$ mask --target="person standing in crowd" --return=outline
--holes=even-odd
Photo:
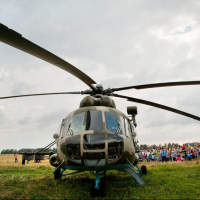
[[[180,156],[181,157],[182,152],[181,148],[178,147],[177,150],[177,156]]]
[[[156,161],[159,161],[160,154],[159,150],[157,150],[156,155]]]
[[[172,156],[171,158],[172,150],[171,148],[168,149],[169,155],[169,161],[172,161]]]
[[[165,149],[166,153],[166,162],[169,161],[169,152],[167,148]]]
[[[16,152],[14,155],[15,159],[15,163],[18,162],[17,156]]]
[[[197,154],[198,156],[197,150],[196,146],[195,148],[194,146],[194,151],[195,159],[197,159]]]
[[[200,148],[197,148],[197,158],[200,157]]]
[[[155,157],[155,153],[152,153],[152,161],[154,161]]]
[[[172,161],[177,161],[176,157],[177,159],[177,153],[175,148],[171,150],[173,151],[171,152],[172,154],[171,153]]]
[[[152,160],[152,155],[150,151],[149,156],[149,162],[153,161]]]
[[[163,148],[161,152],[162,160],[163,163],[165,161],[166,163],[166,158],[167,154],[165,149]]]
[[[192,159],[196,159],[195,158],[193,147],[191,147],[191,149]]]
[[[139,160],[140,162],[143,161],[141,155],[140,151],[138,154]]]
[[[147,161],[151,161],[149,159],[150,150],[148,149],[146,154],[147,156]]]
[[[198,151],[197,147],[194,147],[194,151],[195,159],[197,159],[198,155]]]
[[[190,160],[192,159],[191,152],[192,151],[188,151],[187,154],[187,159]]]
[[[154,161],[157,161],[157,150],[155,150],[154,153],[155,157],[154,155]]]
[[[186,149],[184,144],[183,143],[182,150],[182,156],[185,160],[187,158]]]
[[[179,155],[178,154],[177,161],[181,161],[181,156]]]

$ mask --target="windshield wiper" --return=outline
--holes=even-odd
[[[69,130],[71,136],[72,134],[73,136],[73,130],[70,128],[71,124],[71,122],[68,127],[68,129],[67,133]]]
[[[114,132],[117,134],[119,134],[122,129],[121,128],[119,123],[118,122],[118,127],[116,131]]]

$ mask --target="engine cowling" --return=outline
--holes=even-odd
[[[57,167],[59,166],[60,162],[59,162],[57,154],[53,154],[50,158],[49,161],[52,166]]]

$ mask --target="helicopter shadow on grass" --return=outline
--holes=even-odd
[[[130,187],[131,184],[131,187],[136,188],[141,187],[130,175],[125,172],[117,172],[113,171],[115,172],[109,172],[107,176],[100,179],[105,179],[105,180],[107,184],[107,191],[112,191],[115,186],[118,190],[118,192],[123,192],[124,188]],[[91,185],[91,184],[95,179],[96,178],[88,173],[85,174],[72,176],[70,176],[61,180],[58,180],[58,184],[63,182],[67,183],[67,185],[69,184],[72,190],[80,186],[81,186],[80,190],[84,190],[82,191],[88,190],[89,193]],[[145,175],[141,177],[145,177],[147,175]],[[83,186],[85,187],[82,187]]]

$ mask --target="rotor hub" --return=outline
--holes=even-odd
[[[102,106],[116,108],[116,106],[114,100],[109,96],[98,94],[97,94],[93,96],[88,96],[84,97],[80,103],[80,108],[84,107],[95,106]]]

